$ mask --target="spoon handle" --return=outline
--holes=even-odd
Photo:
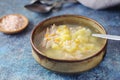
[[[68,2],[75,3],[79,1],[75,0],[62,0],[65,2]]]
[[[108,39],[115,40],[120,40],[120,36],[112,35],[100,34],[92,34],[92,36],[97,37]]]

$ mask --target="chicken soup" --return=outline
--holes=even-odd
[[[46,56],[56,59],[71,60],[78,60],[86,58],[91,56],[95,54],[99,51],[100,51],[101,48],[104,43],[104,39],[102,39],[95,37],[92,36],[93,33],[101,33],[98,30],[88,27],[83,26],[67,25],[68,24],[64,25],[55,25],[55,24],[50,27],[48,27],[46,31],[42,42],[41,43],[41,44],[44,49],[42,50]]]

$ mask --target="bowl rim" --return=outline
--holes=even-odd
[[[64,17],[74,17],[83,18],[91,21],[98,25],[105,33],[106,35],[107,33],[104,27],[99,23],[95,20],[84,16],[79,15],[65,14],[63,15],[62,15],[51,17],[46,19],[41,22],[40,22],[33,28],[30,39],[31,45],[33,50],[34,50],[38,53],[40,54],[38,55],[42,55],[41,56],[46,58],[50,60],[62,62],[80,62],[88,60],[94,57],[99,55],[101,52],[105,50],[107,45],[108,39],[105,39],[105,44],[103,46],[98,52],[91,56],[86,58],[76,60],[72,60],[58,59],[52,58],[45,55],[41,54],[42,52],[36,48],[33,42],[33,35],[35,31],[40,25],[45,23],[45,22],[55,18]]]

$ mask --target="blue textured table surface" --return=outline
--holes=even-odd
[[[107,53],[103,61],[95,68],[89,71],[75,75],[58,74],[45,69],[38,64],[33,58],[31,52],[30,39],[30,35],[33,28],[33,27],[41,21],[49,17],[65,14],[74,14],[86,16],[88,17],[96,20],[103,25],[109,34],[111,34],[120,35],[120,9],[114,9],[116,8],[111,9],[96,11],[85,7],[79,4],[71,5],[65,7],[61,10],[50,14],[39,14],[26,10],[23,6],[31,1],[29,0],[0,0],[0,16],[13,13],[19,13],[24,15],[28,18],[30,22],[27,29],[26,29],[22,32],[18,34],[12,35],[8,35],[1,33],[0,34],[0,80],[120,80],[120,41],[111,41],[110,39],[107,48]]]

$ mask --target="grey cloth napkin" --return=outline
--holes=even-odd
[[[85,6],[86,6],[93,9],[101,9],[111,7],[116,5],[120,5],[120,0],[78,0],[79,2]]]

